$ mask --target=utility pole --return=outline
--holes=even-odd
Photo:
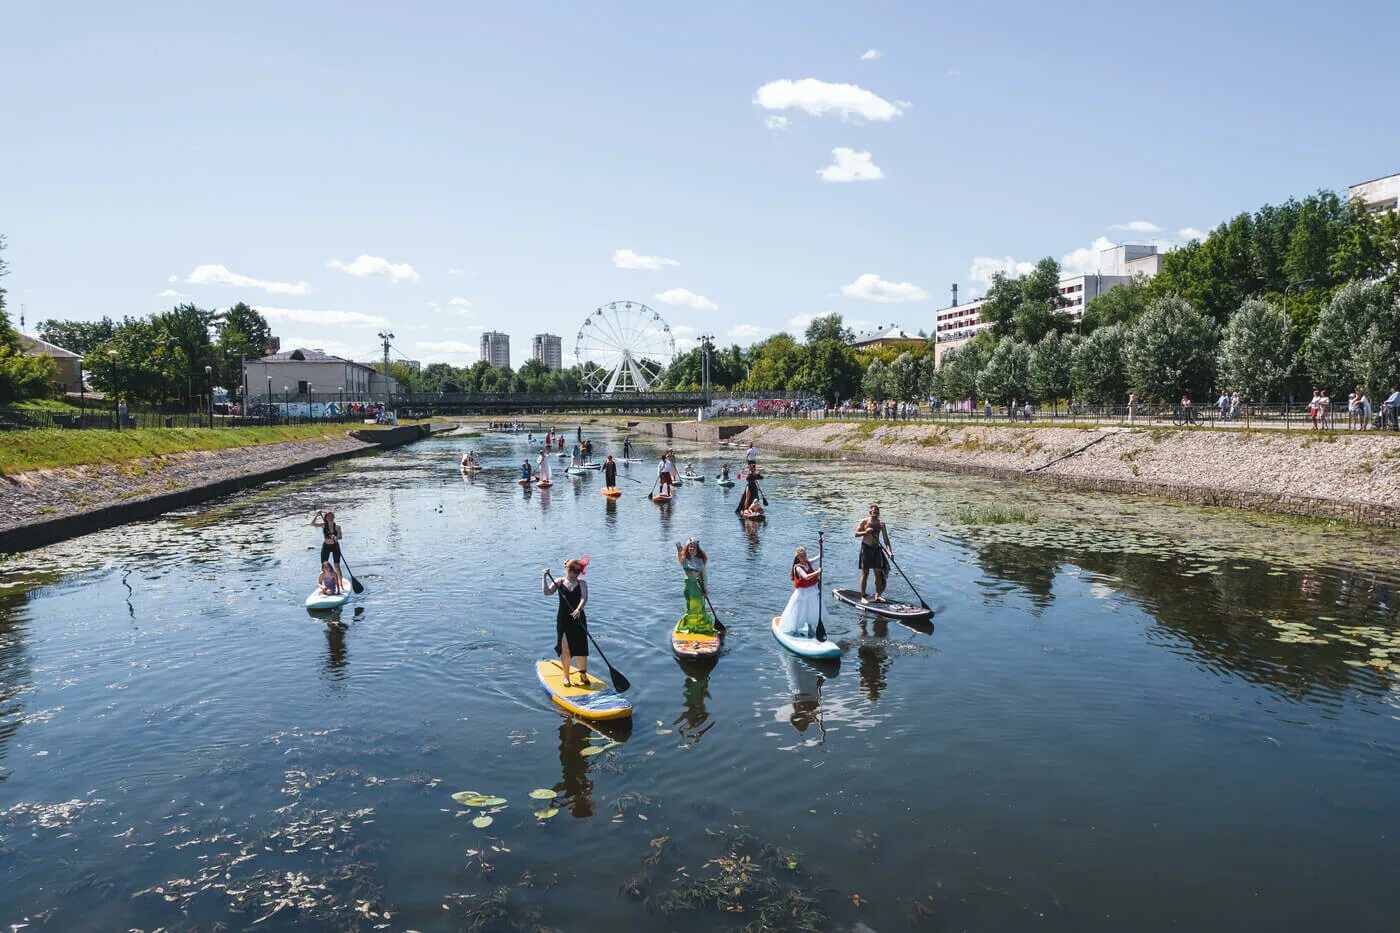
[[[711,399],[710,354],[713,339],[713,335],[704,334],[700,336],[702,352],[702,411],[710,405]]]
[[[387,419],[390,409],[390,381],[389,360],[390,343],[395,335],[386,329],[377,334],[383,344],[383,359],[384,391],[384,414]]]

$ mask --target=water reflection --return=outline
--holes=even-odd
[[[709,697],[709,670],[715,666],[715,661],[695,662],[678,660],[678,664],[687,675],[683,682],[683,709],[672,722],[682,739],[692,744],[698,743],[715,724],[706,706],[706,701]]]
[[[824,663],[820,669],[812,662],[800,658],[784,650],[780,655],[788,683],[791,703],[779,711],[784,715],[799,734],[804,734],[811,726],[816,726],[820,744],[826,741],[826,732],[822,711],[822,688],[829,676],[834,676],[839,667],[839,662]]]
[[[630,738],[632,727],[631,719],[607,722],[586,722],[565,716],[561,719],[559,727],[559,759],[562,779],[553,787],[564,799],[572,816],[579,819],[591,817],[595,812],[593,797],[594,784],[588,775],[592,762],[603,755],[584,755],[585,750],[593,746],[605,745],[613,742],[624,743]]]

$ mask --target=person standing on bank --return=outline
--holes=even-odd
[[[577,660],[580,685],[587,686],[589,681],[586,671],[588,651],[587,619],[584,611],[588,598],[587,584],[582,578],[588,563],[586,558],[570,559],[564,562],[564,577],[561,581],[552,579],[547,568],[542,569],[542,590],[545,595],[558,594],[559,599],[556,617],[556,638],[555,653],[560,656],[564,686],[572,686],[572,661]]]
[[[313,517],[311,525],[322,529],[323,535],[323,541],[320,554],[320,560],[323,564],[333,555],[337,576],[341,576],[341,558],[340,541],[344,538],[342,529],[335,520],[334,512],[328,511],[317,511]]]
[[[867,602],[866,593],[868,575],[872,570],[875,576],[875,590],[873,598],[875,602],[888,602],[883,595],[887,579],[888,563],[887,554],[892,557],[893,551],[886,526],[880,518],[880,509],[878,505],[870,505],[868,516],[861,520],[855,531],[855,536],[861,539],[859,562],[861,603]],[[881,541],[882,537],[884,544],[882,548]]]

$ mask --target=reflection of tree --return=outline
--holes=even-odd
[[[11,578],[11,586],[0,590],[0,781],[5,780],[6,772],[3,766],[9,744],[18,730],[23,717],[24,709],[21,697],[32,688],[33,678],[24,637],[23,610],[30,593],[42,586],[58,583],[62,578],[60,574],[45,572],[28,575],[20,579]]]
[[[1053,578],[1060,564],[1071,564],[1112,579],[1114,589],[1130,597],[1155,618],[1158,629],[1185,644],[1199,664],[1244,678],[1294,700],[1314,699],[1352,690],[1377,695],[1383,692],[1374,677],[1343,662],[1365,660],[1368,650],[1331,639],[1319,644],[1280,642],[1269,618],[1311,622],[1323,614],[1338,621],[1316,623],[1320,635],[1332,632],[1331,626],[1376,625],[1379,618],[1394,624],[1390,581],[1377,576],[1329,566],[1316,566],[1288,576],[1270,576],[1274,566],[1242,557],[1221,558],[1214,572],[1185,575],[1200,564],[1175,555],[1113,551],[1078,551],[1000,543],[982,548],[978,559],[988,573],[1020,584],[1041,604],[1049,603]]]

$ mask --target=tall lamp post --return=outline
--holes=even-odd
[[[204,368],[206,376],[206,380],[208,396],[208,427],[212,430],[213,424],[212,376],[212,365],[205,365]]]
[[[344,387],[340,386],[338,389],[338,410],[339,420],[343,423],[345,419],[344,414],[344,398],[343,400]]]
[[[289,385],[284,384],[284,407],[283,411],[284,419],[290,424],[289,403]]]
[[[107,351],[111,367],[111,377],[110,382],[114,417],[116,420],[117,431],[121,429],[120,418],[118,408],[119,394],[117,386],[117,352],[114,348]]]
[[[313,421],[317,420],[314,409],[314,385],[308,381],[307,387],[308,401],[308,413]]]
[[[714,336],[710,334],[700,334],[702,354],[702,409],[709,406],[711,399],[710,355]]]

